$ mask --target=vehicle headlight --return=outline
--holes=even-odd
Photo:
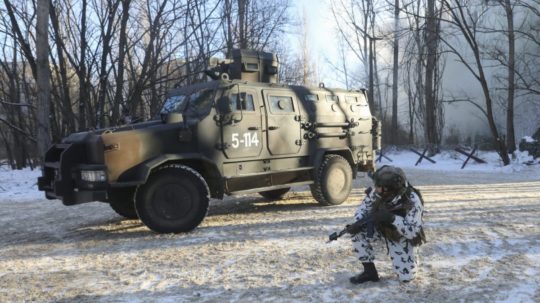
[[[81,173],[81,178],[83,181],[92,182],[105,182],[106,180],[106,172],[102,170],[82,170]]]

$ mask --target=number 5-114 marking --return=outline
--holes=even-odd
[[[246,132],[248,133],[244,133],[241,137],[239,133],[233,133],[232,136],[232,142],[231,146],[234,148],[238,148],[242,145],[245,147],[250,147],[253,145],[258,146],[259,142],[256,132]]]

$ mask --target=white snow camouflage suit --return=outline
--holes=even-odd
[[[408,195],[408,199],[412,206],[406,213],[404,217],[396,214],[395,218],[391,224],[395,227],[400,236],[398,242],[383,237],[380,231],[376,228],[372,239],[367,237],[367,228],[365,227],[357,234],[352,237],[354,251],[361,262],[373,262],[375,258],[374,252],[371,243],[378,241],[383,243],[386,241],[388,252],[392,261],[394,270],[402,281],[409,281],[415,278],[419,261],[416,253],[417,248],[412,245],[411,240],[421,232],[422,226],[423,203],[415,192],[412,190],[403,195]],[[367,216],[371,213],[376,197],[375,190],[367,189],[366,196],[358,208],[355,214],[355,220],[360,220]],[[400,196],[396,196],[387,204],[389,209],[393,208],[402,202],[407,198]]]

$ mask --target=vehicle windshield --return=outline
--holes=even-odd
[[[208,89],[202,89],[204,90],[197,91],[187,95],[183,95],[179,94],[167,98],[161,110],[161,114],[176,113],[182,113],[189,116],[198,116],[207,114],[211,107],[213,99],[214,90]]]

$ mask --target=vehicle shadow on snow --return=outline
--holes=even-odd
[[[227,197],[224,201],[212,200],[208,215],[199,227],[188,233],[160,235],[149,230],[139,220],[127,220],[115,215],[96,218],[81,222],[80,214],[66,214],[64,225],[50,232],[39,230],[39,223],[34,225],[38,230],[31,228],[19,230],[15,234],[2,236],[1,243],[10,245],[71,244],[82,242],[93,242],[96,246],[95,250],[105,250],[115,246],[120,249],[131,250],[145,249],[146,245],[141,246],[139,239],[145,242],[152,241],[170,247],[178,247],[240,241],[246,239],[287,239],[303,237],[319,237],[323,240],[327,239],[328,234],[339,230],[352,221],[352,217],[363,193],[363,189],[355,188],[346,203],[337,206],[321,207],[308,192],[292,192],[284,201],[272,201],[256,196]],[[524,219],[534,221],[534,216],[540,212],[540,205],[527,202],[505,206],[507,198],[464,199],[457,198],[448,202],[464,203],[460,208],[437,208],[441,201],[426,201],[426,211],[425,218],[428,232],[450,232],[456,228],[490,227],[500,223],[492,222],[493,216],[506,218],[503,223],[514,223]],[[271,212],[273,222],[268,221],[259,215]],[[69,247],[57,251],[61,254],[69,254]],[[485,206],[487,199],[491,202],[493,206]],[[484,203],[481,207],[476,203]]]
[[[90,241],[100,241],[141,239],[145,241],[173,241],[172,246],[180,246],[229,241],[237,241],[246,237],[267,239],[272,238],[279,239],[297,237],[327,237],[327,234],[340,229],[352,220],[356,204],[344,204],[336,206],[323,207],[314,202],[306,202],[305,194],[282,201],[272,202],[256,197],[244,197],[235,200],[231,199],[229,205],[211,207],[210,213],[200,226],[190,233],[160,235],[149,230],[139,220],[126,220],[119,217],[102,219],[94,219],[90,222],[82,223],[76,227],[72,225],[63,232],[51,234],[44,232],[37,233],[25,231],[8,239],[4,238],[2,243],[13,245],[21,244],[70,243]],[[509,214],[506,223],[518,222],[526,217],[532,220],[539,206],[533,205],[514,205],[499,209],[496,205],[504,202],[504,198],[490,199],[495,206],[474,207],[474,201],[458,210],[436,209],[429,210],[430,201],[426,202],[427,211],[425,217],[427,229],[444,230],[467,227],[492,226],[499,223],[489,221],[486,214],[499,216]],[[276,222],[256,222],[262,218],[253,215],[272,212]],[[298,212],[304,219],[287,215],[292,212]],[[117,243],[108,243],[108,245],[125,245],[124,241]],[[294,228],[300,232],[291,234],[290,228]],[[136,241],[128,245],[138,246]],[[465,200],[455,200],[455,202],[462,202]],[[517,212],[522,215],[516,217]]]
[[[157,234],[147,229],[142,223],[132,220],[117,221],[113,220],[95,221],[81,226],[65,233],[60,237],[44,233],[21,242],[14,242],[10,244],[14,247],[20,245],[47,245],[48,249],[44,253],[49,256],[91,255],[104,252],[110,253],[142,251],[159,247],[163,249],[172,249],[204,245],[220,245],[224,243],[233,243],[242,242],[247,239],[254,240],[303,240],[311,238],[324,244],[327,240],[329,234],[343,227],[344,223],[351,220],[348,215],[346,222],[342,217],[332,218],[306,218],[301,219],[293,217],[273,222],[238,223],[233,218],[231,222],[213,221],[211,216],[205,220],[202,225],[189,233],[171,234]],[[20,254],[18,258],[23,259],[36,257],[32,254]],[[345,206],[336,206],[330,208],[340,208]],[[80,248],[81,244],[85,248]]]
[[[260,234],[266,234],[265,228],[272,228],[273,232],[286,224],[292,224],[300,226],[319,225],[324,224],[315,220],[298,220],[291,217],[278,223],[244,223],[240,221],[247,220],[251,221],[250,214],[272,213],[284,216],[281,212],[315,212],[338,211],[342,208],[353,208],[346,203],[337,206],[323,207],[313,200],[309,193],[292,192],[284,201],[273,201],[257,196],[227,197],[224,201],[212,200],[207,216],[200,226],[193,231],[187,233],[171,234],[158,234],[148,229],[141,221],[126,219],[115,214],[111,215],[112,211],[102,217],[96,217],[96,213],[90,218],[82,215],[85,211],[102,212],[101,208],[78,209],[74,212],[65,212],[62,222],[52,229],[39,226],[51,224],[44,217],[37,218],[30,224],[21,224],[15,233],[5,234],[0,237],[0,242],[5,245],[73,244],[81,242],[106,242],[111,240],[130,240],[135,239],[163,241],[172,239],[178,241],[200,242],[199,237],[205,238],[205,242],[214,242],[206,239],[208,233],[217,233],[221,235],[237,230],[241,232],[247,228]],[[237,220],[238,216],[242,217],[238,222],[224,226],[219,221],[225,217],[228,222]],[[233,241],[242,235],[231,237],[220,238],[224,241]],[[283,237],[291,236],[283,232]],[[124,241],[120,241],[117,245],[123,245]],[[354,197],[354,191],[350,197]],[[186,245],[184,242],[179,245]],[[134,245],[138,245],[136,241]]]
[[[232,214],[244,214],[270,212],[283,211],[304,211],[310,209],[321,209],[322,206],[313,199],[310,194],[297,193],[290,194],[282,200],[273,200],[255,196],[233,197],[228,197],[222,201],[218,200],[212,201],[208,213],[207,217]]]

